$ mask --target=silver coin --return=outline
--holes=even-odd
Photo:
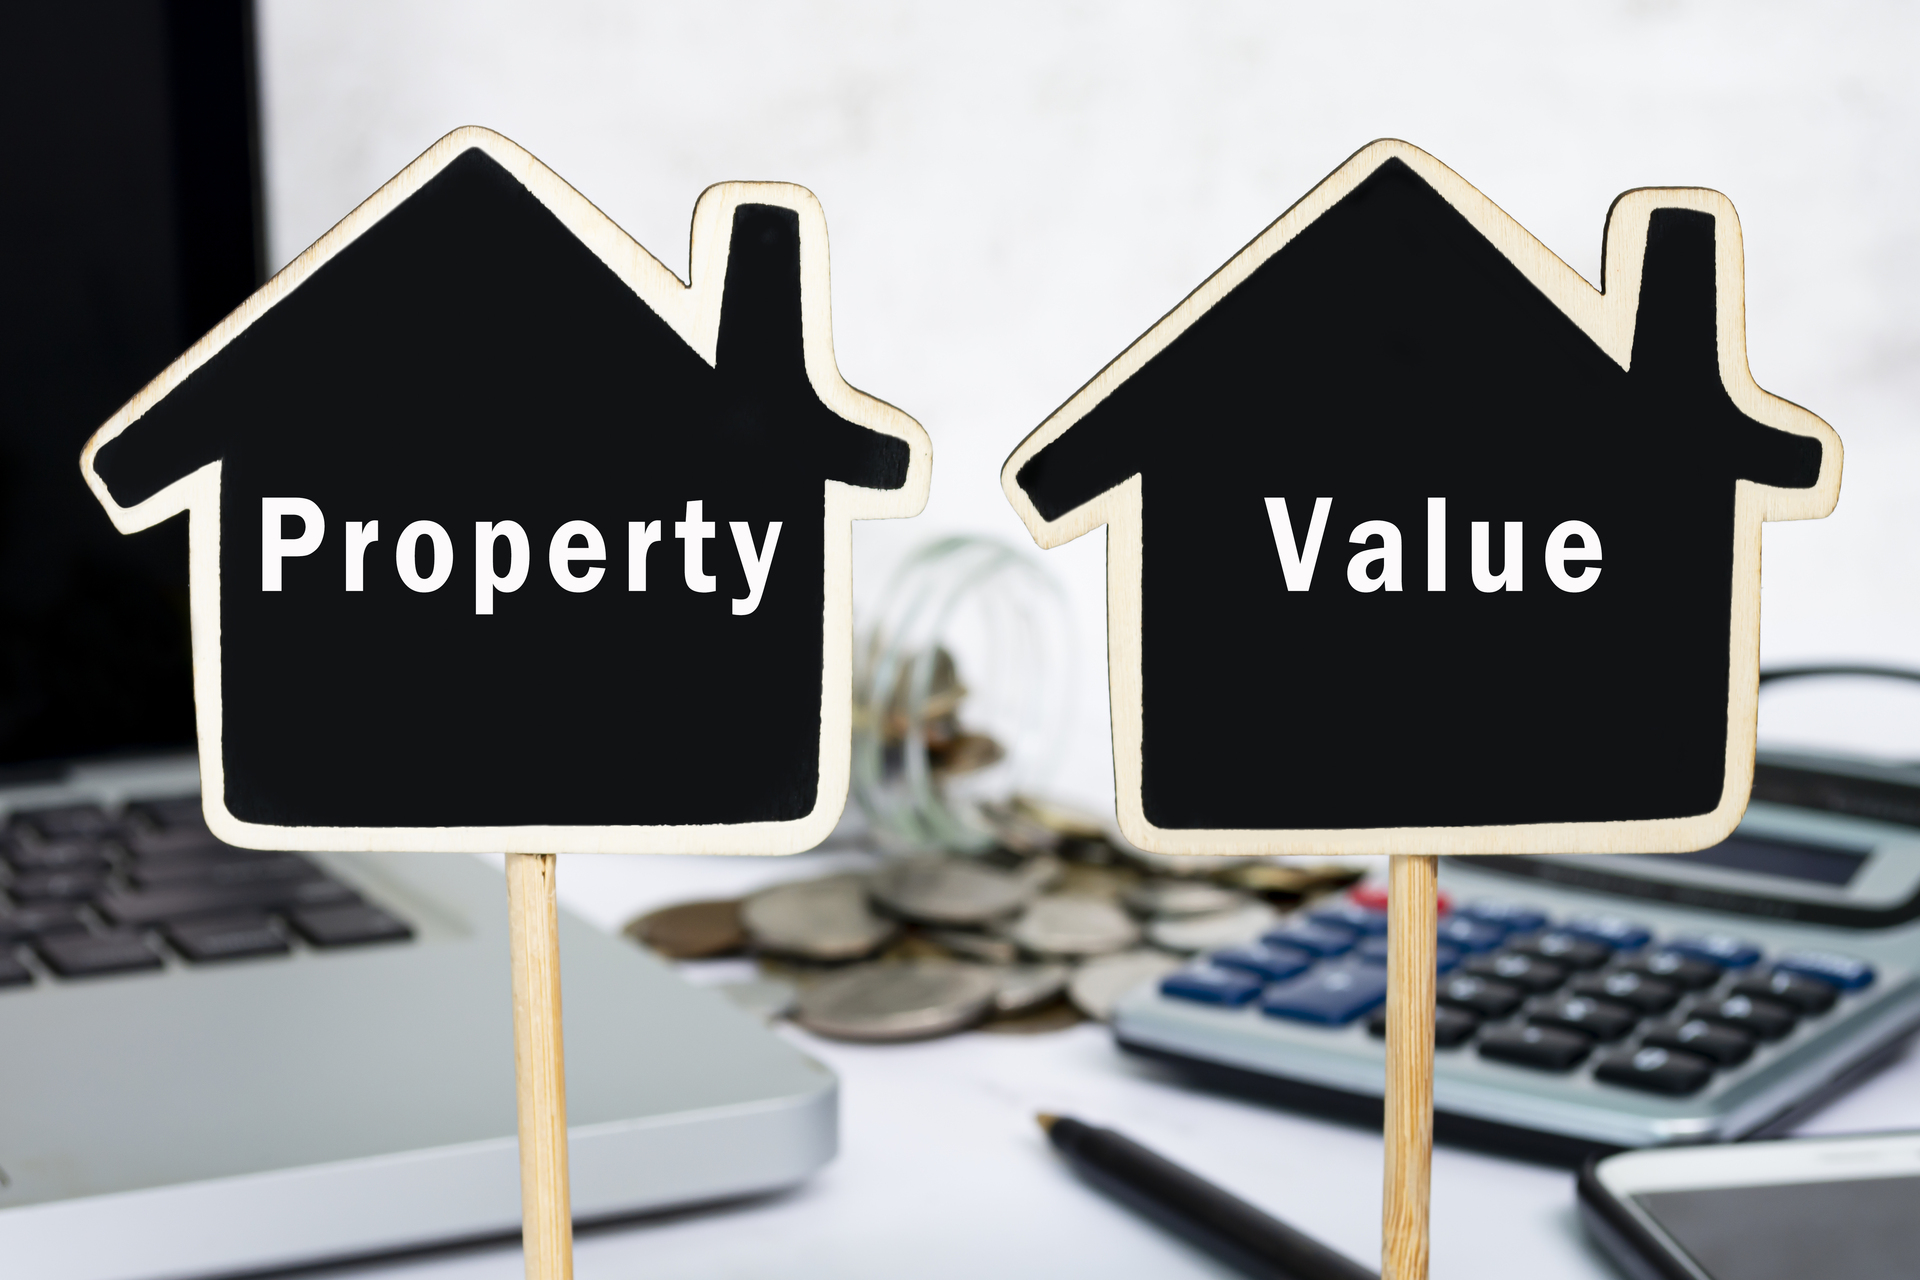
[[[972,861],[957,858],[921,857],[898,862],[882,870],[874,878],[870,889],[876,900],[895,913],[925,925],[978,926],[1014,913],[1036,894],[1038,886],[1021,877]]]
[[[866,963],[828,977],[799,994],[796,1019],[816,1033],[839,1039],[886,1042],[925,1038],[956,1032],[978,1023],[992,1011],[1002,985],[992,970],[976,965],[937,963]]]
[[[1181,967],[1182,962],[1179,958],[1157,950],[1139,949],[1094,959],[1080,966],[1069,981],[1068,994],[1073,1004],[1089,1017],[1101,1021],[1109,1021],[1116,1003],[1130,991],[1146,983],[1155,981]]]
[[[728,1000],[743,1011],[769,1022],[792,1013],[797,999],[797,990],[793,984],[777,979],[762,978],[722,984],[717,988]]]
[[[1100,899],[1052,894],[1035,900],[1008,931],[1011,937],[1025,949],[1038,955],[1079,957],[1106,954],[1132,947],[1140,938],[1139,926],[1116,904]]]
[[[1009,966],[995,970],[1000,986],[994,1002],[997,1015],[1017,1016],[1038,1008],[1056,999],[1065,989],[1072,972],[1068,965],[1056,963],[1040,963]]]
[[[1147,935],[1152,944],[1170,951],[1190,953],[1235,945],[1251,941],[1277,925],[1280,917],[1275,910],[1263,902],[1251,901],[1225,911],[1192,917],[1156,920],[1148,924]]]
[[[1142,915],[1155,918],[1178,918],[1218,913],[1243,905],[1250,900],[1245,895],[1206,881],[1181,879],[1152,879],[1138,883],[1126,891],[1123,900],[1130,909]]]
[[[929,942],[960,958],[992,964],[1014,964],[1019,958],[1019,948],[1008,939],[992,934],[969,931],[940,929],[925,929],[921,935]]]
[[[898,932],[898,923],[875,914],[869,905],[863,876],[843,875],[773,887],[746,900],[741,907],[741,920],[753,944],[762,950],[818,961],[840,961],[858,959],[870,955]]]

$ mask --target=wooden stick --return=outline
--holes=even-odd
[[[554,854],[506,854],[523,1220],[523,1247],[528,1280],[572,1280],[572,1244],[555,873]]]
[[[1437,857],[1421,855],[1393,855],[1389,862],[1389,910],[1385,1101],[1385,1175],[1383,1205],[1382,1280],[1426,1280],[1428,1272],[1428,1239],[1433,1113],[1432,1107],[1437,933]]]

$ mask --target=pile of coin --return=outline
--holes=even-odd
[[[974,1028],[1013,1034],[1053,1030],[1090,1018],[1104,1021],[1126,991],[1171,971],[1193,953],[1250,940],[1273,926],[1282,910],[1351,884],[1360,874],[1347,866],[1268,860],[1155,857],[1110,840],[1096,823],[1030,800],[1015,799],[996,822],[1002,844],[986,856],[876,857],[874,869],[782,884],[736,902],[690,902],[643,915],[625,927],[631,937],[668,958],[690,960],[752,954],[763,977],[735,997],[768,1017],[788,1014],[817,1034],[849,1040],[884,1042],[922,1039]]]

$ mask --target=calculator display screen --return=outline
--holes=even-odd
[[[1852,881],[1867,858],[1869,851],[1805,842],[1755,836],[1737,833],[1719,844],[1694,852],[1651,856],[1842,887]]]
[[[1633,1198],[1713,1280],[1876,1280],[1912,1274],[1920,1249],[1920,1175],[1891,1178],[1640,1193]]]

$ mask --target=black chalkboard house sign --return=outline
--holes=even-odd
[[[524,149],[484,129],[453,132],[366,201],[155,380],[96,434],[81,460],[87,482],[124,533],[190,512],[191,607],[204,804],[214,832],[235,844],[290,849],[504,849],[545,851],[794,851],[818,842],[841,813],[850,769],[851,520],[917,514],[926,496],[932,455],[925,431],[900,411],[845,384],[833,361],[825,218],[810,192],[785,184],[729,183],[708,189],[693,211],[690,288]]]
[[[1379,141],[1358,152],[1168,314],[1019,445],[1003,468],[1003,488],[1039,544],[1050,547],[1107,524],[1110,671],[1119,819],[1132,841],[1161,852],[1618,852],[1705,847],[1734,827],[1750,792],[1757,683],[1761,521],[1823,517],[1838,501],[1841,442],[1820,418],[1756,386],[1745,354],[1741,234],[1731,203],[1706,189],[1638,189],[1617,199],[1606,223],[1604,292],[1596,290],[1457,174],[1405,142]]]

